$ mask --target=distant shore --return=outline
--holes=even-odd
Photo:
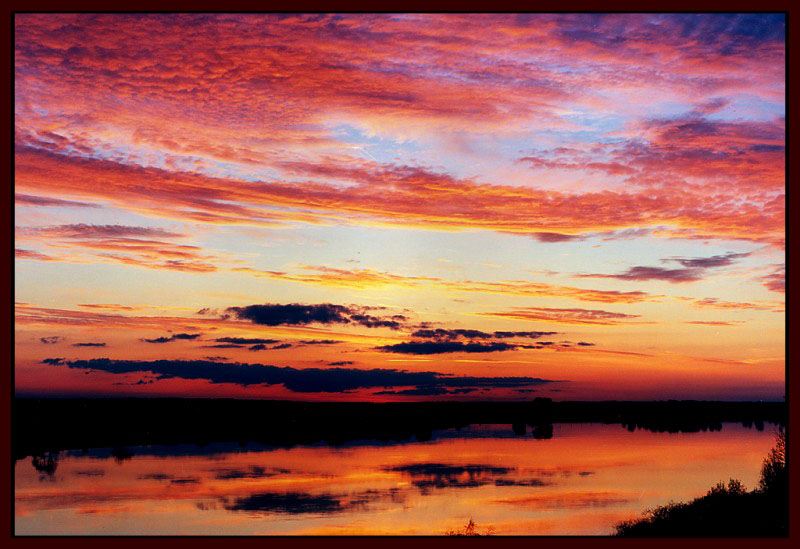
[[[660,432],[694,432],[721,429],[724,422],[735,422],[761,429],[768,423],[785,425],[788,407],[782,402],[655,401],[647,402],[604,401],[600,402],[556,402],[540,398],[524,402],[323,403],[318,402],[152,398],[17,398],[12,401],[12,452],[15,459],[65,450],[168,444],[208,444],[214,442],[251,442],[288,447],[305,444],[324,443],[335,445],[355,440],[372,439],[391,441],[430,440],[433,430],[464,427],[473,424],[509,424],[515,435],[551,438],[553,423],[576,423],[593,422],[619,425],[629,430],[644,429]]]

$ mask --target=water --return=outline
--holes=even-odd
[[[715,483],[737,477],[750,490],[757,484],[762,461],[774,443],[774,427],[769,425],[762,431],[727,422],[720,431],[669,434],[637,430],[632,433],[616,424],[554,424],[551,439],[515,434],[510,425],[480,425],[434,432],[430,441],[397,443],[362,441],[336,447],[321,445],[286,448],[233,444],[133,447],[126,452],[97,449],[20,460],[15,463],[15,534],[20,535],[306,535],[438,535],[464,526],[471,517],[482,534],[489,528],[497,535],[604,535],[612,533],[614,523],[639,516],[646,508],[701,496]]]

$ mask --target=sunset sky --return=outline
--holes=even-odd
[[[21,394],[219,397],[383,401],[553,398],[557,400],[656,399],[781,400],[785,393],[785,16],[781,14],[582,14],[170,15],[15,14],[15,389]]]

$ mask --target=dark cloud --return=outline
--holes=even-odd
[[[336,340],[304,340],[299,343],[306,345],[326,345],[342,343],[342,341]]]
[[[88,342],[84,343],[77,343],[73,344],[73,346],[80,347],[105,347],[107,343],[103,342]]]
[[[230,337],[223,337],[221,338],[216,338],[215,341],[221,343],[230,343],[247,345],[262,344],[272,344],[279,343],[279,340],[270,339],[252,338]]]
[[[85,207],[96,208],[100,205],[52,198],[15,193],[15,202],[18,204],[38,206],[49,206],[72,207]]]
[[[235,314],[237,318],[248,320],[256,324],[275,326],[284,324],[295,325],[314,323],[328,324],[333,323],[349,323],[348,317],[349,309],[340,305],[327,304],[313,305],[290,304],[286,305],[272,304],[252,305],[242,307],[229,307],[226,311]]]
[[[778,265],[774,272],[764,276],[759,279],[764,287],[771,291],[781,293],[786,293],[786,288],[785,275],[786,273],[784,265]]]
[[[496,479],[494,483],[497,486],[516,486],[535,487],[548,486],[554,483],[546,481],[539,479],[534,478],[532,479],[515,480],[509,479]]]
[[[350,307],[332,304],[316,304],[308,305],[296,304],[276,304],[252,305],[242,307],[228,307],[225,312],[235,315],[238,319],[249,320],[255,324],[274,326],[279,325],[303,325],[312,323],[329,324],[335,323],[344,324],[354,323],[367,327],[386,327],[396,331],[407,318],[402,315],[394,315],[387,317],[379,317],[363,313],[366,308]]]
[[[157,228],[130,226],[114,225],[69,224],[71,225],[63,225],[28,229],[28,232],[50,236],[69,238],[90,239],[96,239],[132,237],[162,237],[166,238],[181,237],[185,235]]]
[[[597,274],[579,274],[574,276],[581,278],[609,278],[623,280],[641,281],[646,280],[662,280],[675,283],[692,282],[697,281],[702,279],[703,270],[699,268],[668,269],[659,267],[639,266],[630,267],[626,272],[611,275]]]
[[[583,240],[587,237],[583,235],[577,235],[546,232],[537,232],[529,234],[534,238],[540,242],[547,243],[552,243],[565,242],[577,240]]]
[[[173,335],[169,337],[160,337],[153,339],[143,339],[141,340],[150,343],[164,343],[171,342],[177,340],[193,340],[197,338],[203,334],[193,334],[179,333]]]
[[[516,349],[518,345],[500,342],[478,343],[472,342],[466,343],[455,341],[426,341],[422,342],[412,341],[378,347],[376,349],[386,352],[394,353],[423,355],[462,352],[475,353],[494,352],[512,350]]]
[[[256,344],[249,347],[248,350],[253,351],[258,351],[267,349],[265,344]]]
[[[684,258],[676,257],[664,259],[661,262],[673,261],[679,263],[683,268],[672,269],[649,266],[635,266],[622,273],[612,275],[594,274],[583,274],[575,276],[583,278],[612,278],[622,280],[632,280],[636,281],[649,280],[662,280],[674,283],[694,282],[702,279],[706,269],[727,266],[733,264],[737,259],[747,257],[751,253],[738,253],[730,252],[725,254],[699,258]]]
[[[271,346],[271,350],[275,350],[284,349],[292,347],[292,344],[288,343],[281,343],[283,344],[276,345],[272,347]]]
[[[101,469],[92,469],[88,470],[84,470],[76,471],[75,470],[74,475],[81,476],[96,477],[100,476],[104,476],[105,471]]]
[[[215,478],[220,480],[253,479],[267,478],[291,472],[290,470],[278,468],[274,468],[266,469],[259,466],[253,465],[246,469],[214,469]]]
[[[461,338],[470,339],[490,339],[494,338],[499,339],[518,337],[525,337],[534,339],[548,335],[554,335],[558,333],[556,332],[517,331],[519,332],[505,331],[497,331],[490,333],[477,330],[463,329],[421,329],[412,333],[412,337],[418,337],[442,340],[452,340]]]
[[[44,337],[40,338],[40,342],[44,344],[53,344],[58,343],[58,342],[63,340],[64,339],[60,336],[51,336],[47,337]]]
[[[434,396],[443,395],[466,394],[475,392],[479,389],[473,388],[459,388],[448,390],[439,386],[431,386],[429,387],[418,387],[413,389],[409,389],[396,391],[379,391],[372,394],[379,395],[393,395],[416,396]]]
[[[592,343],[586,342],[581,341],[576,344],[579,346],[593,346],[596,344]]]
[[[170,474],[162,473],[147,473],[149,474],[139,475],[136,479],[143,480],[160,480],[158,481],[166,480],[170,480],[174,478],[174,476]]]
[[[746,257],[750,255],[750,253],[730,253],[703,258],[671,258],[663,261],[675,261],[688,268],[698,268],[702,269],[725,266],[732,264],[735,259]]]
[[[196,477],[186,477],[184,478],[175,478],[170,480],[170,484],[177,484],[181,485],[190,484],[194,484],[198,483],[200,479]]]
[[[421,329],[412,333],[412,337],[417,337],[437,339],[449,339],[466,338],[473,339],[478,338],[485,339],[494,337],[491,333],[483,332],[478,330],[456,329],[452,329],[448,330],[439,328],[440,329]]]
[[[553,335],[557,335],[559,332],[546,332],[530,331],[510,332],[506,332],[494,331],[494,337],[499,338],[522,337],[526,337],[530,338],[535,339],[545,336]]]
[[[340,366],[351,365],[355,363],[352,361],[338,361],[336,362],[329,362],[328,365],[333,366]]]
[[[154,379],[150,378],[145,380],[141,379],[135,382],[128,383],[124,382],[117,382],[113,383],[113,385],[120,386],[137,386],[149,384],[153,384],[154,383]]]
[[[205,345],[200,347],[203,348],[219,348],[224,349],[245,348],[246,346],[247,345],[235,344],[215,344],[211,345]]]
[[[311,494],[299,492],[262,492],[239,498],[225,503],[225,508],[230,511],[243,511],[253,513],[274,513],[295,515],[304,514],[330,514],[348,511],[355,508],[360,508],[371,502],[387,499],[398,502],[399,496],[397,488],[383,491],[371,490],[349,494]]]
[[[338,368],[320,369],[316,368],[300,369],[257,364],[237,363],[225,363],[197,360],[162,360],[150,361],[114,360],[106,358],[66,361],[62,358],[49,358],[41,361],[46,364],[67,366],[71,368],[122,374],[146,372],[156,375],[155,379],[179,378],[186,379],[203,379],[215,383],[231,383],[243,386],[283,384],[289,390],[302,393],[317,392],[341,392],[359,389],[402,387],[424,388],[437,386],[462,388],[477,387],[521,387],[549,383],[553,380],[530,377],[489,377],[455,376],[434,372],[411,372],[392,369],[373,369],[369,370]]]
[[[350,321],[357,323],[366,327],[386,327],[395,330],[399,329],[401,326],[401,322],[406,320],[406,317],[399,315],[393,315],[391,320],[386,320],[375,316],[362,314],[355,314],[350,316]]]

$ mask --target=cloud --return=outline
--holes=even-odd
[[[58,259],[39,252],[19,248],[15,248],[15,258],[22,259],[26,259],[42,261],[58,261]]]
[[[707,269],[731,265],[739,258],[748,257],[752,253],[730,253],[701,258],[682,258],[678,257],[663,259],[662,262],[671,261],[680,263],[684,268],[672,269],[648,266],[635,266],[622,273],[612,275],[600,274],[579,274],[574,276],[581,278],[611,278],[631,281],[662,280],[674,283],[694,282],[702,279]]]
[[[429,387],[420,387],[396,391],[378,391],[372,394],[377,395],[391,395],[414,396],[437,396],[446,395],[467,394],[478,391],[478,388],[458,388],[449,390],[442,387],[434,386]]]
[[[73,346],[80,347],[105,347],[106,343],[103,342],[99,343],[89,342],[87,343],[77,343],[73,344]]]
[[[537,487],[548,486],[554,483],[535,478],[531,479],[518,480],[508,479],[495,479],[495,486],[514,486]]]
[[[761,149],[782,144],[781,125],[758,121],[713,121],[697,117],[723,108],[718,97],[745,96],[773,104],[782,103],[785,74],[785,14],[614,14],[603,17],[580,14],[489,14],[476,20],[467,14],[304,14],[288,17],[269,14],[171,14],[124,16],[116,14],[22,14],[15,22],[16,141],[18,189],[53,196],[76,196],[188,222],[243,224],[342,221],[418,226],[564,234],[633,228],[652,221],[725,237],[773,239],[781,221],[758,213],[764,194],[721,208],[681,181],[700,178],[725,180],[723,200],[740,195],[740,186],[775,185],[783,171],[781,152]],[[650,122],[610,150],[582,159],[546,159],[577,165],[595,175],[658,180],[659,191],[567,193],[450,178],[415,166],[377,165],[354,156],[299,163],[296,149],[342,145],[324,123],[332,115],[374,131],[411,136],[456,133],[515,134],[534,125],[556,131],[595,129],[564,112],[610,111],[610,104],[640,111],[666,100],[692,103],[693,119]],[[269,164],[279,176],[256,182],[229,176]]]
[[[690,268],[696,268],[705,269],[715,267],[727,266],[733,264],[735,259],[746,257],[752,254],[748,253],[736,253],[730,252],[723,255],[719,255],[703,258],[672,258],[662,261],[676,261],[685,267]]]
[[[361,288],[396,286],[410,287],[425,282],[430,282],[440,280],[434,277],[419,277],[403,276],[370,269],[340,269],[322,266],[300,265],[302,269],[313,272],[313,274],[293,274],[276,271],[262,271],[245,267],[233,268],[232,271],[249,273],[258,277],[262,277],[327,286]]]
[[[762,301],[752,303],[748,302],[733,302],[720,300],[717,298],[704,298],[700,299],[686,298],[679,298],[682,300],[688,300],[693,307],[703,308],[726,309],[735,310],[739,309],[744,310],[748,309],[781,312],[785,309],[785,303]]]
[[[212,470],[215,479],[222,480],[254,479],[269,478],[282,474],[286,474],[291,472],[290,470],[281,468],[271,468],[267,469],[263,467],[255,465],[251,465],[248,469],[234,469],[230,468],[222,469],[216,469]]]
[[[717,326],[735,326],[738,324],[733,322],[719,321],[686,321],[683,323],[690,324],[700,325]]]
[[[340,366],[351,365],[355,363],[352,361],[337,361],[335,362],[329,362],[328,365],[331,366]]]
[[[30,206],[43,206],[47,207],[51,206],[66,207],[96,208],[100,205],[87,203],[37,196],[15,193],[15,203]]]
[[[279,340],[270,339],[254,338],[230,337],[223,337],[221,338],[216,338],[215,341],[222,343],[228,343],[248,345],[261,344],[270,344],[279,343]]]
[[[480,343],[471,342],[467,343],[455,341],[428,341],[422,342],[412,341],[378,347],[376,349],[386,352],[394,353],[423,355],[461,352],[472,353],[481,353],[513,350],[517,348],[517,345],[500,342]]]
[[[243,307],[228,307],[225,312],[233,314],[239,319],[249,320],[255,324],[274,326],[279,325],[303,325],[312,323],[329,324],[335,323],[344,324],[352,323],[368,327],[387,327],[394,330],[399,329],[407,318],[402,315],[394,315],[382,318],[367,314],[361,308],[330,304],[305,305],[296,303],[283,305],[278,304],[251,305]]]
[[[66,366],[72,369],[92,370],[120,374],[147,372],[155,375],[157,379],[179,378],[186,379],[203,379],[215,383],[231,383],[243,386],[283,384],[290,391],[302,393],[323,392],[341,392],[359,389],[402,387],[414,386],[421,387],[522,387],[550,383],[551,380],[529,377],[492,377],[452,376],[435,372],[411,372],[392,369],[373,369],[367,370],[339,368],[320,369],[316,368],[299,369],[247,363],[222,363],[198,360],[185,361],[179,360],[161,360],[151,361],[115,360],[106,358],[66,361],[60,358],[44,359],[45,364]]]
[[[116,304],[78,304],[78,307],[91,309],[102,310],[130,311],[139,309],[139,307],[135,307],[127,306]]]
[[[107,259],[125,264],[149,268],[197,272],[211,272],[217,270],[216,266],[205,261],[214,258],[200,254],[197,246],[179,244],[151,239],[156,237],[167,238],[178,238],[186,235],[157,228],[116,225],[71,224],[45,227],[22,227],[17,229],[17,238],[23,240],[33,240],[40,241],[54,247],[91,251],[98,258]],[[67,257],[60,260],[67,261],[75,258]]]
[[[586,237],[582,235],[565,234],[548,232],[537,232],[535,233],[531,233],[531,236],[540,242],[547,243],[555,243],[572,241],[577,240],[584,240]]]
[[[40,342],[44,344],[54,344],[64,339],[60,336],[49,336],[47,337],[42,337],[40,338]]]
[[[726,209],[708,204],[708,192],[689,192],[680,186],[651,189],[628,188],[625,192],[617,190],[576,194],[536,188],[495,184],[485,185],[412,166],[380,165],[354,160],[346,163],[327,158],[324,164],[277,163],[277,167],[292,170],[291,178],[282,181],[256,182],[134,166],[105,160],[79,159],[18,144],[15,159],[17,186],[23,190],[89,194],[94,198],[164,218],[193,222],[274,226],[288,222],[325,223],[333,217],[356,224],[419,228],[434,230],[489,230],[512,234],[551,233],[572,235],[660,226],[678,227],[668,235],[674,238],[693,238],[697,233],[709,238],[736,239],[777,244],[783,233],[783,204],[775,201],[773,188],[752,193],[753,202],[740,203],[730,187],[724,188]],[[300,177],[319,176],[321,171],[331,181],[354,181],[348,186],[295,180]],[[127,183],[133,178],[142,185],[133,190]],[[654,163],[667,163],[671,160],[658,158]],[[353,169],[355,161],[363,165]]]
[[[575,308],[568,309],[536,307],[519,307],[507,312],[487,313],[480,313],[484,315],[533,321],[572,324],[601,325],[614,325],[621,324],[626,320],[640,317],[640,315],[617,313],[601,310],[594,310]],[[540,346],[546,342],[540,342]]]
[[[579,274],[574,276],[581,278],[608,278],[631,281],[662,280],[674,283],[679,283],[694,282],[703,279],[703,270],[699,268],[667,269],[659,267],[635,266],[622,273],[612,275],[600,274]]]
[[[386,498],[397,498],[397,489],[384,491],[370,490],[348,494],[335,495],[326,493],[320,494],[312,494],[301,492],[261,492],[227,501],[224,506],[227,511],[242,511],[250,513],[270,513],[296,515],[307,514],[318,514],[325,515],[349,511],[355,508],[363,508],[366,504]]]
[[[567,492],[518,497],[512,497],[495,500],[495,503],[507,504],[519,507],[543,509],[581,509],[622,505],[636,499],[628,495],[617,492]]]
[[[165,343],[174,341],[179,340],[193,340],[197,338],[203,334],[198,333],[194,334],[180,333],[172,335],[168,337],[164,336],[152,339],[142,339],[141,341],[152,343]]]
[[[75,239],[96,239],[138,237],[164,237],[169,238],[185,236],[182,234],[157,228],[117,225],[68,224],[64,225],[25,229],[25,233],[39,235],[51,238],[56,237]]]
[[[778,266],[775,271],[767,275],[760,277],[760,280],[764,287],[771,291],[781,293],[785,293],[786,289],[785,274],[785,266]]]
[[[658,298],[641,291],[626,292],[597,290],[555,285],[521,280],[510,280],[495,282],[472,281],[468,280],[455,281],[432,277],[408,277],[379,271],[335,269],[317,266],[303,265],[302,269],[313,272],[306,274],[290,274],[272,271],[257,271],[247,268],[234,268],[233,271],[248,272],[258,276],[324,286],[342,286],[364,288],[374,286],[386,286],[393,285],[404,287],[426,285],[449,291],[488,293],[537,297],[560,297],[584,301],[616,303],[633,303],[653,300]]]
[[[438,328],[436,329],[421,329],[412,333],[413,337],[429,338],[441,340],[452,340],[461,338],[472,339],[488,339],[495,338],[500,339],[518,337],[525,337],[535,339],[545,336],[558,334],[556,332],[514,331],[497,331],[490,333],[477,330],[465,329],[446,329]]]

